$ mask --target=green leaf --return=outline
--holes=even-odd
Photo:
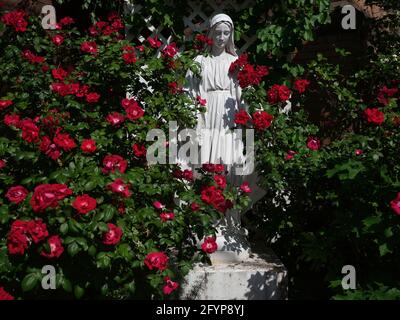
[[[21,285],[24,292],[30,291],[37,286],[37,285],[40,280],[37,273],[31,273],[27,275],[26,275],[22,281]]]
[[[74,294],[77,299],[79,299],[83,296],[85,292],[84,288],[80,287],[79,285],[75,285],[74,288]]]
[[[81,249],[77,243],[76,242],[72,242],[74,243],[69,244],[67,250],[70,256],[72,257],[76,255]]]

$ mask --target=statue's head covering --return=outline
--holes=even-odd
[[[208,36],[210,37],[216,26],[221,23],[227,23],[230,27],[231,31],[231,35],[228,43],[226,47],[226,51],[231,54],[235,56],[237,56],[237,55],[234,44],[234,25],[232,20],[228,15],[221,13],[213,16],[209,21],[209,27]]]
[[[228,22],[231,26],[233,29],[233,22],[231,18],[228,15],[224,14],[218,14],[214,16],[210,19],[209,25],[210,29],[217,24],[221,22]]]

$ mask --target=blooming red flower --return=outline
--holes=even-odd
[[[125,109],[127,116],[128,119],[132,120],[136,120],[144,116],[144,110],[137,104],[134,105],[131,105],[129,106]]]
[[[164,252],[152,252],[147,254],[144,260],[144,262],[149,269],[152,270],[154,269],[162,271],[166,269],[168,264],[169,259]]]
[[[125,118],[123,115],[117,112],[112,112],[111,114],[107,115],[106,120],[112,125],[116,126],[122,124],[124,122]]]
[[[28,22],[25,20],[26,14],[23,10],[18,9],[4,14],[1,18],[1,20],[5,25],[12,26],[16,32],[24,32],[27,30]]]
[[[160,212],[160,217],[163,222],[165,222],[169,220],[173,220],[175,216],[173,212],[162,212],[161,214]]]
[[[250,121],[250,117],[247,112],[243,109],[240,110],[240,111],[235,114],[235,117],[234,122],[237,124],[246,125],[248,121],[249,119]]]
[[[163,293],[167,295],[171,294],[174,291],[179,287],[179,283],[177,282],[172,281],[169,277],[165,277],[164,280],[166,283],[163,288]]]
[[[17,127],[19,126],[20,116],[16,114],[6,114],[4,118],[4,123],[8,126],[12,126]]]
[[[254,127],[258,130],[264,130],[270,126],[274,117],[268,113],[264,111],[257,111],[253,114],[252,118],[253,118]]]
[[[44,62],[45,58],[43,57],[38,56],[34,54],[29,50],[24,50],[22,53],[22,57],[28,60],[31,64],[40,63]]]
[[[240,191],[241,190],[245,193],[251,193],[252,191],[250,187],[249,188],[249,183],[247,182],[243,182],[240,187]]]
[[[107,245],[114,245],[119,243],[123,234],[123,233],[122,229],[115,225],[111,223],[109,223],[107,224],[108,230],[103,236],[103,243]]]
[[[311,82],[305,79],[296,79],[294,83],[294,89],[300,93],[304,93],[305,92],[307,88],[310,83]]]
[[[63,82],[64,78],[68,75],[68,72],[62,68],[56,68],[58,69],[53,69],[51,70],[53,78],[55,79],[62,80]]]
[[[0,111],[4,110],[4,109],[13,104],[13,101],[11,100],[0,100]]]
[[[32,120],[33,119],[24,119],[19,122],[19,125],[22,130],[22,139],[23,139],[28,142],[32,143],[33,142],[38,142],[39,140],[39,129]]]
[[[169,91],[171,94],[175,94],[182,91],[182,90],[178,85],[176,82],[170,82],[169,84],[168,82],[168,87]]]
[[[198,211],[200,209],[200,205],[194,202],[191,204],[191,210],[194,212]]]
[[[385,86],[381,88],[380,88],[377,96],[377,100],[382,104],[386,106],[389,102],[389,98],[394,96],[398,91],[398,88],[388,88]]]
[[[6,291],[5,291],[3,287],[0,287],[0,301],[13,300],[14,300],[14,297]]]
[[[60,157],[61,153],[59,148],[56,144],[51,142],[51,139],[47,136],[43,136],[39,147],[39,150],[44,153],[49,157],[54,160],[58,159]]]
[[[44,210],[49,207],[53,207],[53,208],[57,207],[59,201],[72,194],[72,190],[68,188],[65,184],[43,184],[35,187],[34,192],[30,201],[32,208],[35,212],[40,212]]]
[[[91,197],[87,194],[85,194],[81,196],[77,196],[75,200],[73,201],[72,206],[81,214],[86,214],[95,209],[97,204],[96,199]]]
[[[34,220],[31,220],[27,222],[27,226],[28,232],[34,243],[38,243],[41,241],[46,239],[49,235],[46,224],[44,223],[43,223],[42,219],[38,219]]]
[[[231,74],[237,71],[239,71],[245,66],[248,64],[248,54],[245,53],[245,54],[240,55],[238,59],[231,63],[230,67],[229,68],[229,73],[231,73]]]
[[[201,246],[201,249],[205,252],[209,254],[213,253],[214,252],[218,249],[218,246],[216,242],[216,238],[210,236],[205,238]]]
[[[193,48],[197,50],[203,50],[205,46],[207,46],[211,47],[213,44],[213,40],[202,34],[197,34],[199,35],[196,35]]]
[[[135,143],[132,147],[132,149],[136,157],[145,157],[146,155],[146,150],[145,146],[141,145]]]
[[[97,103],[99,101],[100,97],[101,96],[97,93],[93,92],[86,94],[86,101],[89,103]]]
[[[196,100],[201,106],[205,106],[207,102],[206,99],[202,99],[199,95],[198,97],[197,95]]]
[[[385,117],[384,113],[380,111],[376,108],[368,108],[364,110],[364,115],[368,122],[369,122],[376,125],[380,125],[384,122],[385,118]]]
[[[64,37],[61,35],[58,34],[52,37],[52,41],[55,45],[60,46],[64,41]]]
[[[80,47],[81,51],[89,53],[96,55],[98,52],[98,48],[96,42],[92,41],[85,41],[87,42],[83,42]]]
[[[154,208],[158,209],[156,210],[161,210],[165,208],[165,205],[158,201],[154,201],[153,204]]]
[[[96,144],[95,140],[91,139],[83,139],[81,146],[81,150],[86,153],[92,153],[96,151]]]
[[[28,242],[29,240],[26,234],[25,235],[25,230],[19,229],[15,229],[10,231],[10,233],[7,238],[7,244],[8,252],[13,255],[17,254],[19,255],[23,255],[28,247]]]
[[[147,40],[149,43],[151,47],[155,48],[159,48],[161,46],[161,42],[158,40],[156,36],[154,38],[148,37]]]
[[[308,137],[307,142],[307,147],[312,150],[316,151],[317,150],[320,148],[320,140],[318,138],[312,137]]]
[[[283,85],[274,84],[267,93],[269,103],[272,104],[285,101],[289,99],[291,93],[289,88],[287,86]]]
[[[127,64],[131,64],[136,62],[137,60],[136,56],[134,52],[126,52],[122,54],[122,57],[125,63]]]
[[[225,168],[223,164],[214,164],[206,163],[202,165],[202,169],[207,172],[210,172],[221,173],[225,171]]]
[[[226,177],[221,175],[215,175],[214,178],[214,180],[219,187],[223,189],[226,187]]]
[[[47,252],[44,250],[41,251],[40,255],[47,258],[57,258],[61,256],[61,255],[64,251],[64,249],[62,245],[62,241],[60,237],[57,235],[53,235],[55,236],[51,236],[47,241],[48,243],[50,248],[50,252]]]
[[[69,151],[75,148],[76,146],[76,144],[74,140],[70,137],[68,133],[60,133],[61,129],[59,128],[58,128],[54,137],[53,140],[56,145],[61,148],[65,151]]]
[[[26,197],[29,192],[25,187],[21,186],[16,186],[9,188],[5,196],[9,199],[8,200],[17,204],[18,204],[25,200]]]
[[[400,192],[398,193],[397,194],[396,198],[391,201],[390,204],[393,211],[398,215],[400,215]]]
[[[124,183],[124,181],[120,178],[118,178],[112,183],[107,186],[112,192],[120,195],[123,197],[127,198],[131,196],[131,193],[129,189],[129,185]]]
[[[289,150],[286,155],[285,158],[285,160],[289,160],[293,159],[295,154],[296,154],[298,153],[292,150]]]
[[[4,169],[2,168],[6,167],[6,162],[2,159],[0,159],[0,169]]]
[[[359,149],[356,149],[355,151],[355,155],[358,156],[363,154],[363,150]]]
[[[211,204],[214,208],[222,213],[226,213],[224,212],[231,207],[232,207],[232,203],[228,200],[226,200],[222,192],[222,190],[218,189],[214,186],[208,186],[210,187],[205,187],[201,192],[201,197],[202,201],[208,204]]]
[[[166,58],[173,58],[178,52],[178,48],[176,47],[176,43],[172,42],[164,48],[161,52],[163,57]]]
[[[63,26],[67,25],[72,24],[75,22],[74,19],[68,16],[66,16],[60,20],[59,23],[60,24]]]
[[[106,174],[110,172],[115,173],[115,170],[119,170],[122,174],[126,171],[127,165],[127,160],[123,159],[121,156],[117,155],[107,155],[103,160],[103,165],[102,172]]]

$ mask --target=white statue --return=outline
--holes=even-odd
[[[245,158],[243,151],[243,144],[242,135],[232,130],[235,126],[235,114],[241,109],[246,107],[241,100],[241,89],[237,81],[229,73],[229,66],[238,58],[234,45],[234,27],[232,19],[227,14],[218,14],[210,19],[208,37],[214,41],[207,55],[198,55],[195,59],[201,66],[200,78],[196,77],[190,70],[187,74],[187,78],[189,86],[188,90],[193,99],[199,97],[206,100],[206,112],[198,114],[197,135],[199,140],[200,150],[199,154],[200,158],[199,165],[195,166],[188,164],[191,169],[200,167],[203,163],[225,164],[227,168],[227,182],[237,186],[245,181],[249,182],[252,192],[250,196],[253,203],[260,199],[266,192],[256,186],[256,177],[255,173],[245,176],[236,174],[235,168],[243,165]],[[211,255],[212,263],[235,262],[246,260],[250,253],[250,248],[246,238],[246,231],[240,227],[240,213],[230,208],[225,214],[225,218],[218,221],[217,226],[218,233],[217,237],[218,251]]]

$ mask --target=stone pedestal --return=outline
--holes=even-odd
[[[234,263],[219,263],[211,265],[207,265],[197,264],[186,277],[182,287],[182,293],[180,298],[184,300],[272,300],[287,299],[287,271],[282,263],[271,250],[267,250],[266,253],[260,254],[253,253],[246,261]]]

